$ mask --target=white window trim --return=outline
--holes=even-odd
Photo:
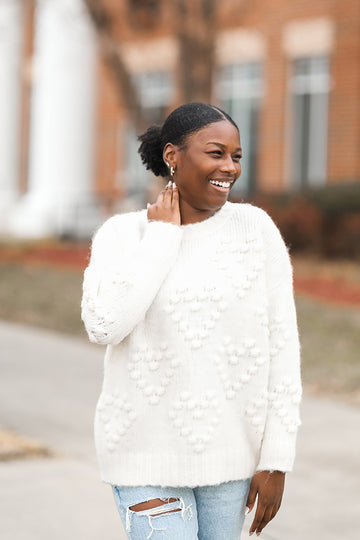
[[[218,32],[215,43],[215,54],[216,64],[220,66],[228,64],[245,63],[255,61],[262,61],[266,55],[266,42],[264,36],[258,31],[250,29],[239,29],[239,28]]]
[[[123,43],[120,50],[123,60],[128,70],[133,73],[140,73],[152,71],[174,71],[178,62],[179,52],[178,44],[176,38],[167,37],[165,38]]]
[[[299,21],[291,21],[284,27],[283,34],[283,49],[286,55],[290,59],[294,59],[304,57],[323,55],[330,55],[334,49],[335,37],[335,23],[332,19],[325,17],[309,19]]]

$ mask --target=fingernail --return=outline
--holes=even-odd
[[[249,532],[249,536],[252,536],[254,533],[255,532]]]
[[[175,189],[177,187],[174,181],[172,184],[172,188]]]
[[[166,187],[170,187],[172,183],[173,182],[169,181]]]
[[[247,515],[249,513],[250,509],[247,505],[245,509],[245,515]]]
[[[262,533],[258,532],[256,534],[257,536],[261,536],[259,535]]]

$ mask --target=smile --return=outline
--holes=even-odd
[[[230,188],[233,182],[231,181],[223,181],[213,180],[209,180],[209,184],[210,183],[215,186],[218,186],[224,188]]]

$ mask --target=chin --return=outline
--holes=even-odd
[[[200,207],[199,205],[199,209],[203,210],[212,211],[216,211],[220,209],[227,201],[227,197],[220,201],[221,200],[214,202],[216,201],[206,201],[206,204],[204,201],[203,203]]]
[[[229,194],[224,194],[223,196],[219,196],[215,198],[217,199],[214,198],[210,201],[208,201],[209,206],[212,208],[213,208],[217,209],[221,207],[227,202]]]

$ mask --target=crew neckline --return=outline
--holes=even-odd
[[[172,226],[177,228],[181,230],[184,237],[188,239],[193,238],[197,238],[200,236],[213,232],[223,225],[227,219],[231,214],[235,204],[227,200],[222,207],[213,215],[206,219],[202,221],[197,222],[188,224],[180,225],[171,224]],[[147,210],[143,209],[141,212],[143,216],[146,223],[149,223],[147,219]]]
[[[233,203],[226,201],[222,207],[214,214],[204,220],[179,226],[181,230],[183,230],[186,235],[198,234],[203,231],[207,233],[217,228],[226,218],[230,214]]]

